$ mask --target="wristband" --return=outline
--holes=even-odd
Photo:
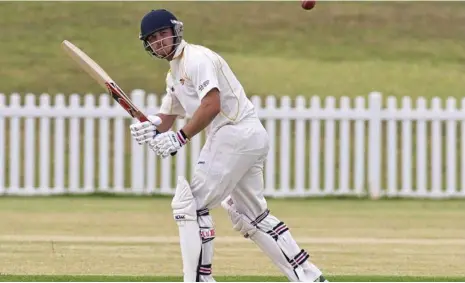
[[[191,140],[187,137],[187,136],[181,128],[176,134],[177,134],[177,137],[179,141],[180,141],[182,145],[184,145]]]

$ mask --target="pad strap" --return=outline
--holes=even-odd
[[[199,268],[199,275],[211,275],[212,273],[212,265],[210,264],[203,264],[205,265],[200,265]]]
[[[278,239],[278,237],[284,233],[289,230],[289,229],[284,222],[280,222],[271,230],[267,231],[267,235],[268,233],[276,242]]]
[[[270,211],[271,210],[267,209],[261,214],[253,221],[250,223],[254,226],[256,226],[262,221],[269,215]]]
[[[289,262],[292,266],[295,269],[301,265],[309,259],[309,255],[306,251],[302,249],[294,258],[290,259],[288,259]]]
[[[209,215],[209,210],[208,208],[204,208],[204,209],[197,210],[197,216],[205,216]]]

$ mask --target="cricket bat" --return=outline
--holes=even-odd
[[[99,65],[84,52],[72,43],[70,41],[64,40],[62,43],[62,47],[67,54],[88,74],[110,94],[132,117],[137,119],[142,122],[149,121],[147,117],[136,107],[125,93]]]
[[[105,89],[106,89],[116,102],[122,106],[130,115],[132,117],[142,122],[149,121],[146,115],[136,106],[119,86],[115,82],[103,69],[99,64],[98,64],[83,51],[68,40],[64,40],[61,45],[63,49],[71,58],[76,63],[99,84]],[[175,152],[170,155],[174,155],[177,153]]]

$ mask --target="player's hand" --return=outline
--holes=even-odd
[[[161,124],[162,121],[161,121],[160,117],[156,116],[148,116],[149,121],[142,122],[136,123],[130,125],[130,129],[132,137],[140,144],[146,143],[152,140],[158,134],[157,130],[157,126]]]
[[[167,157],[172,153],[176,152],[189,141],[181,130],[176,132],[172,131],[165,132],[157,135],[154,139],[149,142],[149,146],[155,153],[163,158]]]

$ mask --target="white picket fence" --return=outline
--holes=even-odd
[[[276,197],[329,196],[333,195],[382,197],[386,196],[434,198],[465,197],[465,98],[458,109],[456,99],[442,100],[436,97],[430,101],[420,98],[414,102],[407,96],[398,101],[393,97],[383,98],[380,93],[372,93],[365,97],[348,98],[320,97],[276,98],[272,96],[265,98],[251,97],[271,138],[271,148],[264,171],[266,195]],[[135,194],[173,194],[176,176],[183,175],[189,178],[204,139],[203,134],[197,137],[174,157],[160,160],[147,148],[138,145],[130,139],[128,127],[132,119],[107,95],[38,95],[0,94],[0,195],[37,195],[93,193],[97,192]],[[134,102],[148,113],[157,113],[159,97],[154,94],[146,95],[143,90],[134,90],[131,95]],[[179,120],[176,127],[182,126],[186,121]]]

